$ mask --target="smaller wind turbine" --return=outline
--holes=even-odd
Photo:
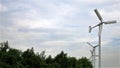
[[[96,51],[96,47],[98,47],[98,45],[95,46],[91,45],[88,41],[87,44],[91,46],[91,47],[94,49],[90,50],[92,56],[89,58],[92,59],[91,62],[92,60],[93,68],[95,68],[95,59],[96,61],[95,57],[99,56],[95,54],[97,53],[95,53]]]

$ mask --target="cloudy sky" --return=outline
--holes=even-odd
[[[97,8],[105,21],[112,20],[117,20],[117,24],[105,25],[103,26],[102,37],[102,67],[107,68],[119,68],[120,66],[120,0],[0,0],[0,42],[2,42],[8,40],[10,45],[10,47],[16,48],[24,51],[25,50],[29,48],[34,47],[35,52],[40,52],[44,50],[46,51],[46,55],[50,54],[54,57],[55,56],[62,51],[63,51],[69,55],[67,56],[73,56],[79,58],[83,56],[84,57],[88,57],[88,59],[91,55],[89,49],[90,51],[91,47],[85,43],[87,42],[91,42],[91,44],[96,45],[98,44],[98,33],[98,29],[97,28],[93,29],[91,33],[88,33],[88,28],[91,24],[91,26],[95,25],[100,22],[94,12],[94,9]]]

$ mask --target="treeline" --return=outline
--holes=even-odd
[[[77,59],[74,57],[68,57],[66,52],[65,54],[63,51],[62,51],[53,58],[52,58],[50,54],[48,57],[46,57],[45,52],[46,51],[44,51],[40,53],[35,53],[33,48],[29,49],[27,49],[27,50],[23,52],[17,49],[11,48],[8,46],[8,42],[3,42],[1,43],[0,44],[0,68],[92,68],[92,65],[90,61],[85,57],[79,58],[81,59]]]

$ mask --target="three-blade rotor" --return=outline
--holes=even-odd
[[[96,25],[92,27],[90,25],[89,28],[89,34],[92,30],[92,29],[98,26],[100,26],[100,28],[101,26],[100,31],[102,31],[102,25],[105,24],[113,24],[117,22],[115,20],[109,21],[103,21],[103,19],[101,15],[100,14],[96,8],[94,11],[95,12],[97,16],[100,21],[101,22]]]

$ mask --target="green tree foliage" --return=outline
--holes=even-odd
[[[77,68],[93,68],[91,62],[89,61],[90,60],[85,57],[80,58],[82,59],[78,59],[77,64]]]
[[[20,58],[21,51],[17,50],[18,49],[13,49],[8,47],[8,42],[3,42],[2,44],[1,42],[0,53],[0,68],[9,68],[13,67],[14,68],[21,68],[21,65],[22,67],[20,60],[21,62],[21,56]]]
[[[7,50],[8,48],[9,50],[8,41],[0,43],[1,45],[0,49],[2,52],[6,52]]]
[[[50,55],[47,57],[46,58],[45,51],[43,51],[39,54],[40,53],[35,53],[33,48],[29,49],[27,49],[27,50],[23,52],[17,49],[10,48],[8,45],[8,41],[6,42],[4,42],[0,43],[0,68],[92,68],[92,65],[90,61],[85,57],[79,58],[81,59],[77,59],[74,57],[68,57],[66,52],[65,54],[64,51],[61,51],[61,53],[57,54],[53,59],[51,55]]]

